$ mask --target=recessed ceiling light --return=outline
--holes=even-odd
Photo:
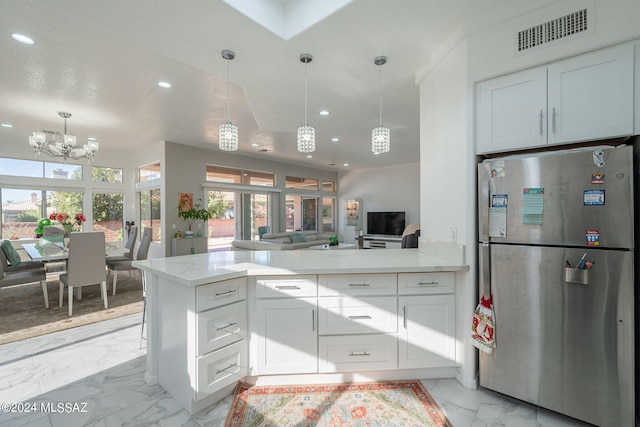
[[[326,110],[323,110],[319,112],[320,116],[326,116],[330,115],[330,112]]]
[[[34,44],[34,40],[27,36],[22,34],[16,33],[14,33],[11,35],[13,39],[21,43],[30,45]]]
[[[165,88],[171,88],[172,86],[169,82],[161,81],[159,83],[158,81],[158,86]]]
[[[309,154],[310,155],[305,156],[308,158],[312,158],[313,156]]]
[[[335,137],[330,140],[333,142],[338,142],[339,140],[339,138]]]
[[[350,165],[348,163],[344,163],[343,165],[344,167],[348,167]]]
[[[257,143],[252,143],[251,146],[253,147],[257,147],[260,145]]]
[[[94,137],[88,137],[87,139],[90,141],[95,141],[98,140]]]
[[[378,152],[376,152],[372,154],[376,155],[379,155],[381,153]]]
[[[8,123],[3,123],[1,124],[0,125],[1,126],[7,128],[11,128],[14,126]]]

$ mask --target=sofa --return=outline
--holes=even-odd
[[[296,231],[293,232],[266,233],[262,235],[262,239],[258,241],[246,240],[234,240],[231,244],[233,250],[291,250],[308,248],[312,246],[329,244],[329,240],[332,234],[319,234],[315,231]]]

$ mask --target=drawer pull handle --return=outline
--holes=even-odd
[[[369,287],[370,285],[371,284],[365,283],[357,284],[351,283],[347,286],[352,287]]]
[[[237,322],[231,322],[233,323],[229,323],[224,326],[223,326],[216,328],[216,332],[222,330],[223,330],[229,327],[233,326],[237,324]]]
[[[353,320],[364,319],[372,319],[372,317],[368,315],[356,315],[352,316],[348,316],[348,318]]]
[[[238,366],[237,363],[234,363],[222,369],[220,369],[216,370],[215,374],[217,375],[230,369],[234,368]]]
[[[281,290],[298,290],[302,289],[298,286],[294,285],[278,285],[277,284],[276,289]]]
[[[403,313],[403,326],[406,330],[407,328],[407,307],[405,306],[404,305],[402,309]]]
[[[234,290],[225,291],[227,292],[217,293],[216,292],[215,297],[230,295],[231,294],[236,293],[239,291],[236,289],[232,289]]]
[[[371,354],[365,351],[366,352],[357,353],[351,352],[349,355],[349,357],[360,356],[371,356]]]
[[[420,282],[419,281],[418,286],[438,286],[440,282],[434,281],[430,282]]]

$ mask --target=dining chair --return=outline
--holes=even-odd
[[[59,302],[59,306],[62,307],[64,296],[64,287],[67,286],[68,290],[68,296],[69,316],[72,316],[73,298],[73,291],[75,287],[80,287],[91,285],[100,284],[101,288],[101,298],[104,304],[104,309],[108,308],[106,278],[105,236],[104,232],[79,232],[70,234],[69,256],[67,262],[67,273],[60,275]]]
[[[113,289],[112,294],[115,295],[116,293],[117,279],[118,271],[139,271],[143,281],[144,277],[141,271],[132,265],[132,260],[117,260],[107,259],[107,266],[109,273],[113,275]],[[147,257],[151,241],[151,236],[152,230],[150,226],[144,229],[136,257],[136,260],[145,260]]]
[[[137,239],[137,226],[132,226],[130,230],[128,238],[124,248],[125,252],[123,256],[111,256],[107,259],[110,261],[123,261],[132,260],[135,258],[133,257],[134,253],[135,243]]]
[[[4,250],[0,250],[0,288],[18,285],[40,282],[42,289],[46,308],[49,308],[49,304],[45,269],[43,263],[37,268],[31,268],[20,270],[7,270],[8,264]]]
[[[45,226],[43,230],[43,236],[62,236],[65,234],[65,230],[61,228],[54,226]]]
[[[33,269],[37,269],[44,268],[45,264],[40,261],[23,261],[21,256],[13,245],[10,240],[4,240],[0,243],[1,253],[0,261],[2,264],[5,272],[12,272]]]

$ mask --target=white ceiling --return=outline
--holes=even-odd
[[[14,128],[0,128],[0,145],[17,140],[25,142],[34,129],[62,130],[63,123],[57,111],[71,111],[68,127],[82,141],[91,136],[99,139],[101,147],[126,152],[143,150],[148,144],[169,141],[217,150],[217,126],[226,121],[227,105],[226,88],[227,64],[220,54],[223,49],[233,50],[237,56],[230,64],[231,93],[230,98],[231,121],[240,128],[240,153],[337,170],[407,163],[419,160],[419,90],[415,83],[416,72],[426,64],[461,22],[487,15],[509,0],[323,0],[327,9],[318,10],[318,0],[255,0],[251,2],[236,0],[2,0],[0,27],[0,123],[11,123]],[[310,160],[296,150],[296,128],[304,123],[304,66],[299,60],[300,53],[311,53],[314,59],[308,66],[309,123],[316,128],[317,149]],[[382,69],[383,124],[391,129],[392,145],[390,153],[374,156],[370,150],[371,130],[378,125],[379,68],[372,61],[381,54],[389,57]],[[9,36],[16,31],[34,38],[35,45],[20,44]],[[247,16],[231,5],[253,4]],[[174,85],[169,90],[156,86],[161,79]],[[317,113],[326,108],[332,115],[322,118]]]

